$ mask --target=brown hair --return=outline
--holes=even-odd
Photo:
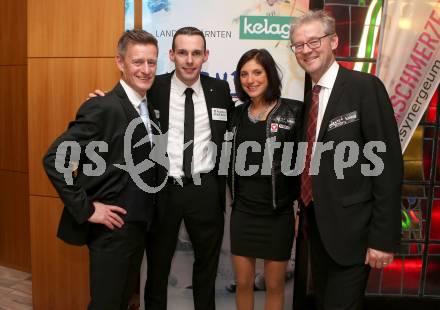
[[[146,45],[149,44],[154,45],[158,50],[158,43],[156,38],[150,33],[146,31],[139,29],[135,29],[131,30],[126,30],[121,36],[118,41],[117,48],[117,53],[124,58],[128,43],[137,44],[142,44]]]

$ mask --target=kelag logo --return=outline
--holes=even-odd
[[[288,16],[240,16],[240,39],[257,40],[288,40],[289,36],[290,26],[292,21],[292,17]]]

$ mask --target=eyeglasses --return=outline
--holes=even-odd
[[[306,45],[311,49],[316,49],[320,47],[321,45],[321,39],[325,38],[325,37],[333,35],[335,33],[330,33],[318,38],[316,38],[304,43],[293,44],[290,46],[291,50],[295,53],[299,53],[303,51],[304,50],[304,46]]]

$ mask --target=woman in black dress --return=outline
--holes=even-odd
[[[272,56],[264,49],[252,49],[245,53],[239,60],[234,81],[238,97],[244,104],[237,106],[231,116],[231,130],[233,134],[233,150],[229,183],[232,195],[231,234],[231,250],[236,279],[236,302],[238,310],[248,310],[253,309],[254,300],[253,295],[256,258],[264,259],[264,268],[266,291],[265,310],[283,310],[285,274],[292,247],[294,235],[294,217],[293,202],[298,198],[299,188],[299,178],[295,176],[288,176],[288,169],[292,169],[290,164],[297,158],[292,143],[296,145],[300,122],[302,102],[281,98],[281,81],[278,68]],[[283,152],[290,152],[289,164],[285,168]],[[270,143],[268,139],[281,143],[278,147],[269,147]]]

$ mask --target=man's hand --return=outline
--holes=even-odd
[[[106,93],[104,91],[97,89],[95,91],[88,94],[88,98],[86,99],[88,99],[99,96],[105,96]]]
[[[116,227],[121,228],[124,223],[122,219],[118,214],[118,213],[122,214],[126,214],[126,210],[120,207],[112,205],[108,205],[98,202],[93,202],[94,208],[95,206],[95,211],[92,216],[87,220],[92,223],[102,224],[106,226],[112,230]]]
[[[365,262],[365,264],[369,264],[372,268],[383,268],[392,263],[393,259],[393,253],[390,253],[377,250],[368,247]]]

